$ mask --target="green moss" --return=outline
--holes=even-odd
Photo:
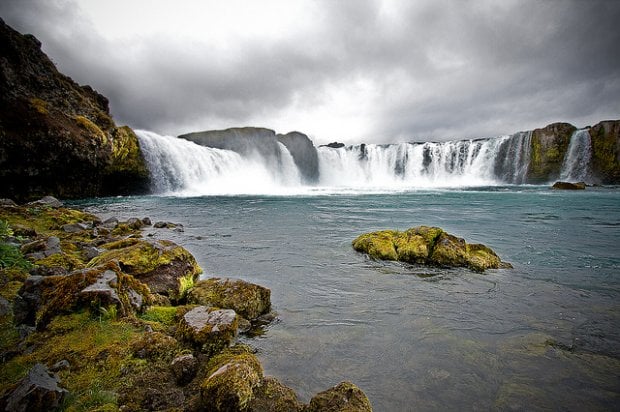
[[[108,144],[108,139],[105,133],[94,123],[86,117],[81,115],[78,115],[73,118],[79,126],[83,129],[87,131],[96,139],[102,144]]]
[[[48,106],[47,102],[41,99],[37,98],[31,98],[30,100],[30,104],[32,108],[36,110],[39,114],[46,115],[50,114],[49,113]]]
[[[20,281],[10,281],[3,285],[0,289],[0,296],[1,296],[11,302],[15,299],[19,290],[24,283]]]
[[[172,326],[177,322],[180,316],[179,315],[177,307],[169,306],[150,306],[140,315],[140,319],[150,322],[158,323],[162,325],[167,327]]]
[[[499,268],[501,264],[500,258],[491,249],[484,245],[480,244],[467,244],[468,264],[471,269],[481,272],[490,268]]]
[[[262,367],[254,354],[244,351],[237,353],[233,350],[224,352],[212,358],[207,365],[207,377],[201,385],[201,397],[203,405],[217,411],[242,410],[246,408],[254,397],[254,391],[261,383],[263,375]]]
[[[50,267],[60,267],[65,269],[70,272],[76,269],[80,269],[86,267],[82,260],[79,259],[72,255],[62,252],[60,253],[56,253],[42,259],[35,261],[35,264]]]
[[[272,377],[265,377],[259,387],[254,390],[254,397],[251,401],[248,409],[254,412],[300,412],[305,409],[304,405],[300,403],[295,392],[292,389],[285,386],[276,379]]]
[[[142,334],[134,338],[130,343],[130,348],[135,357],[150,359],[151,360],[161,360],[165,362],[170,362],[182,349],[177,341],[172,337],[160,332],[155,331]]]
[[[0,387],[7,388],[19,380],[34,363],[40,362],[50,365],[64,359],[70,362],[71,369],[59,372],[63,386],[73,395],[65,402],[64,409],[69,410],[91,410],[99,410],[113,406],[117,408],[115,392],[124,379],[121,374],[122,366],[131,359],[130,342],[142,333],[128,323],[115,321],[102,321],[93,317],[86,311],[56,317],[50,323],[46,331],[33,334],[27,339],[33,350],[27,353],[19,355],[6,362],[0,370]]]
[[[193,289],[189,291],[187,299],[189,303],[194,303],[207,306],[212,306],[227,309],[232,309],[241,316],[247,319],[254,319],[268,312],[271,308],[270,297],[270,290],[261,286],[240,280],[230,279],[211,278],[210,279],[198,281]]]
[[[398,258],[394,243],[395,238],[399,235],[399,232],[391,230],[387,230],[385,231],[375,232],[367,234],[364,234],[355,239],[352,244],[355,250],[368,254],[372,259],[391,260],[397,260]]]
[[[67,235],[60,230],[62,225],[72,223],[76,223],[88,221],[98,221],[97,217],[91,214],[74,209],[60,208],[53,208],[42,206],[29,207],[23,206],[17,207],[6,207],[0,208],[0,219],[5,220],[13,227],[22,226],[34,229],[38,234],[48,236],[54,235],[59,237]]]
[[[369,400],[362,390],[352,383],[348,382],[342,382],[334,387],[315,395],[311,400],[307,410],[309,412],[337,411],[342,412],[372,412],[372,407]]]
[[[602,122],[592,127],[589,131],[592,143],[592,164],[595,175],[601,179],[602,183],[609,184],[616,184],[620,183],[620,147],[618,147],[618,134],[620,134],[620,122],[616,121],[614,122]]]
[[[149,173],[143,158],[140,148],[138,138],[130,128],[125,126],[114,129],[112,136],[112,158],[107,170],[114,173],[121,172],[130,172],[142,176],[147,177]]]

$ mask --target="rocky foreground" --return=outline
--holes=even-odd
[[[308,405],[301,403],[293,390],[265,374],[251,346],[235,343],[239,333],[251,334],[273,320],[269,289],[240,280],[215,278],[198,281],[201,269],[188,251],[170,241],[143,238],[140,228],[152,225],[148,218],[136,218],[121,222],[114,218],[103,221],[94,215],[65,207],[53,197],[20,206],[8,200],[0,200],[0,354],[3,360],[0,375],[0,410],[15,411],[49,410],[196,411],[372,411],[366,395],[352,383],[344,382],[314,396]],[[157,221],[154,226],[164,230],[174,230],[175,224]]]
[[[464,239],[452,235],[437,227],[420,226],[409,229],[403,232],[392,230],[387,230],[369,233],[361,235],[351,243],[355,250],[366,254],[373,259],[400,261],[408,263],[448,267],[467,267],[475,271],[483,272],[487,269],[512,268],[510,264],[502,261],[496,253],[487,246],[480,244],[467,244]]]

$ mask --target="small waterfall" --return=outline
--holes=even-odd
[[[560,175],[560,180],[574,182],[591,182],[591,160],[592,154],[591,137],[587,129],[577,130],[572,134],[567,152],[564,159]]]
[[[495,157],[495,175],[500,181],[512,184],[524,184],[527,178],[527,174],[530,162],[531,148],[532,131],[520,132],[503,139],[498,148],[498,151]]]

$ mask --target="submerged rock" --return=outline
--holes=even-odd
[[[343,382],[325,391],[319,393],[312,398],[307,409],[308,412],[372,412],[372,407],[369,400],[362,390],[352,383],[348,382]]]
[[[203,280],[196,282],[194,288],[189,291],[187,299],[188,303],[192,303],[234,310],[239,315],[249,320],[255,319],[269,312],[271,306],[270,297],[271,291],[267,288],[241,280],[236,279],[232,279],[210,278],[212,279]]]
[[[16,412],[45,411],[57,409],[68,391],[59,387],[59,379],[49,371],[45,365],[38,363],[31,368],[26,377],[22,379],[14,391],[7,397],[5,410]]]
[[[575,183],[558,181],[553,184],[552,189],[561,190],[585,190],[587,185],[583,182],[579,182]]]
[[[361,235],[352,242],[353,249],[368,254],[372,259],[401,261],[410,263],[454,267],[468,267],[473,270],[482,272],[487,269],[507,268],[512,266],[501,260],[494,251],[484,245],[478,244],[467,244],[464,239],[451,235],[436,227],[419,226],[409,229],[404,232],[389,230],[374,232]]]

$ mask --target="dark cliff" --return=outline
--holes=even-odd
[[[0,19],[0,181],[0,196],[24,200],[50,195],[63,198],[77,198],[145,192],[148,188],[149,175],[140,150],[137,138],[130,128],[116,126],[110,115],[107,99],[88,86],[80,86],[70,78],[60,73],[51,61],[41,50],[41,43],[33,35],[22,35],[11,28]]]

